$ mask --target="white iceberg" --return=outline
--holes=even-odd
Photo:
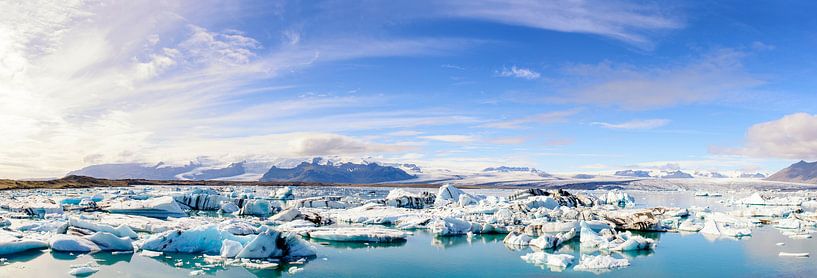
[[[134,249],[131,239],[127,237],[117,237],[116,235],[106,232],[97,232],[92,235],[85,237],[89,240],[98,246],[101,250],[110,251],[130,251]]]
[[[79,267],[76,267],[69,271],[69,274],[75,276],[87,276],[94,273],[98,272],[99,270],[100,269],[88,266],[83,266]]]
[[[85,238],[73,235],[61,234],[53,235],[49,243],[50,248],[54,251],[65,252],[91,252],[100,251],[100,247],[93,242]]]
[[[376,243],[388,242],[403,241],[410,233],[392,229],[373,227],[344,227],[342,228],[335,228],[318,230],[310,232],[308,234],[310,238],[332,241],[347,242],[378,242]]]
[[[276,212],[278,208],[272,205],[270,201],[261,199],[252,199],[250,200],[246,200],[241,204],[241,208],[238,212],[239,216],[240,215],[261,216],[262,217],[268,216]]]
[[[534,247],[541,249],[550,249],[555,248],[568,241],[574,238],[576,234],[575,229],[571,229],[570,231],[556,234],[557,235],[545,234],[535,239],[531,240],[529,244]]]
[[[600,255],[596,256],[590,255],[582,255],[580,261],[573,269],[577,271],[603,271],[617,268],[621,268],[629,266],[630,264],[629,260],[625,259],[621,259],[615,258],[609,255]]]
[[[112,204],[106,209],[112,213],[129,214],[164,219],[168,217],[186,217],[187,215],[174,199],[170,195],[161,197],[144,200],[130,200]]]
[[[728,223],[723,223],[717,222],[712,219],[708,219],[705,223],[704,227],[699,232],[703,234],[721,236],[738,237],[747,236],[751,235],[751,230],[747,228],[738,228],[730,226]]]
[[[567,268],[568,266],[572,264],[575,258],[574,256],[567,254],[550,254],[541,251],[537,252],[529,253],[520,257],[527,262],[536,265],[544,265],[561,269]]]
[[[113,234],[119,237],[138,238],[138,235],[131,229],[126,225],[122,224],[115,228],[111,226],[103,224],[93,222],[81,219],[77,217],[71,217],[68,222],[70,226],[76,227],[89,230],[95,232],[104,232]]]
[[[43,249],[48,248],[49,244],[47,242],[39,240],[23,238],[19,238],[6,234],[2,234],[0,237],[0,256],[3,256],[22,252],[30,250]]]
[[[305,242],[297,235],[288,233],[284,234],[280,232],[272,230],[266,230],[256,236],[253,240],[246,244],[242,250],[238,254],[235,258],[244,258],[253,259],[285,257],[307,257],[315,255],[314,247]]]
[[[226,258],[232,258],[236,257],[243,248],[242,244],[239,242],[227,239],[226,239],[222,241],[222,244],[220,252],[220,256]]]
[[[146,250],[157,251],[183,253],[200,253],[215,254],[220,253],[222,243],[224,239],[228,239],[241,242],[246,242],[247,238],[238,236],[225,232],[219,230],[215,224],[211,224],[186,230],[172,230],[157,234],[151,236],[144,241],[141,248]]]

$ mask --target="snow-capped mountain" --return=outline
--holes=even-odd
[[[620,170],[622,171],[617,171],[613,174],[616,176],[629,177],[636,177],[647,178],[651,177],[650,173],[649,171],[637,170]]]
[[[538,170],[534,168],[524,167],[516,167],[502,166],[497,167],[491,167],[483,169],[483,172],[490,172],[511,173],[515,172],[520,173],[532,173],[541,177],[550,177],[553,176],[543,171]]]
[[[313,182],[365,184],[408,180],[416,177],[398,168],[389,166],[383,166],[376,163],[372,163],[360,164],[348,162],[335,164],[334,162],[330,161],[323,163],[323,159],[317,158],[310,163],[304,162],[293,168],[279,168],[274,166],[261,177],[260,181],[294,181]]]

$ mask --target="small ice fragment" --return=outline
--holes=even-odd
[[[806,252],[802,253],[794,253],[784,252],[780,252],[779,255],[781,257],[809,257],[810,254]]]
[[[304,270],[302,269],[304,268],[292,267],[290,269],[289,267],[288,273],[291,275],[295,274]]]
[[[92,274],[98,272],[99,270],[100,269],[88,266],[84,266],[80,267],[74,268],[69,272],[70,275],[77,276],[83,276]]]
[[[159,252],[147,250],[142,250],[140,253],[140,255],[147,257],[157,257],[162,255],[163,253],[164,252]]]

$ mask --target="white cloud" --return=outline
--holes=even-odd
[[[733,154],[764,158],[776,158],[800,160],[817,160],[817,115],[805,113],[797,113],[788,115],[776,120],[756,124],[750,127],[747,132],[744,146],[740,148],[720,148],[714,147],[710,151],[717,154]]]
[[[510,69],[504,68],[500,71],[497,72],[497,76],[504,77],[512,77],[525,79],[530,80],[538,79],[540,77],[540,73],[539,73],[527,68],[520,68],[513,65]]]
[[[403,119],[396,116],[365,123],[362,115],[327,113],[324,117],[357,120],[347,125],[332,126],[311,116],[284,126],[273,119],[293,118],[321,109],[371,105],[371,101],[353,97],[295,98],[281,97],[274,101],[258,101],[242,97],[291,88],[276,77],[323,62],[369,57],[424,55],[442,54],[451,49],[467,46],[472,41],[451,39],[407,39],[381,40],[367,37],[342,39],[313,37],[307,41],[297,32],[265,45],[238,30],[212,30],[217,19],[211,15],[224,8],[215,2],[198,3],[194,9],[175,1],[159,2],[127,1],[111,3],[71,1],[47,2],[25,1],[0,3],[0,122],[3,138],[0,142],[0,161],[14,161],[0,165],[0,177],[18,178],[59,176],[90,162],[144,161],[185,160],[202,155],[218,156],[253,153],[292,155],[309,153],[390,152],[404,149],[339,135],[355,123],[363,123],[365,127],[403,127],[430,124],[443,120],[465,120],[451,115],[417,115]],[[310,147],[321,140],[330,146],[323,149]],[[305,139],[299,135],[307,131],[318,132]]]
[[[466,143],[473,142],[477,140],[478,139],[474,137],[469,135],[431,135],[429,136],[420,136],[419,138],[446,142],[453,143]]]
[[[579,112],[576,108],[570,110],[556,111],[537,114],[529,116],[505,120],[491,122],[480,125],[480,127],[488,128],[509,129],[517,129],[527,127],[531,125],[561,122],[565,121],[569,117]]]
[[[677,16],[673,16],[672,11],[667,9],[668,5],[646,5],[628,1],[546,1],[526,0],[504,1],[499,0],[457,1],[441,1],[442,7],[438,9],[444,14],[450,16],[492,21],[507,24],[564,32],[586,33],[599,35],[616,39],[644,47],[650,47],[648,35],[657,31],[681,28],[684,24]]]
[[[642,120],[633,120],[625,122],[619,123],[593,122],[592,124],[611,129],[651,129],[661,127],[666,125],[670,123],[670,120],[664,119],[644,119]]]
[[[665,66],[641,67],[614,64],[610,62],[604,62],[594,65],[575,65],[566,68],[567,73],[576,79],[573,87],[568,86],[563,90],[564,96],[563,101],[619,107],[636,110],[660,108],[683,104],[701,103],[724,98],[725,96],[738,95],[763,84],[763,80],[746,71],[743,67],[742,60],[748,53],[733,49],[720,49],[684,63]]]

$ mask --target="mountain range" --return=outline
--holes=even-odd
[[[773,181],[791,182],[804,183],[817,183],[817,161],[813,162],[807,162],[802,160],[787,167],[768,177],[766,180]]]
[[[189,180],[262,181],[274,181],[366,184],[390,182],[397,183],[429,183],[438,184],[447,183],[467,185],[541,185],[571,183],[593,183],[616,182],[629,180],[715,178],[734,178],[757,179],[766,177],[760,173],[723,173],[708,171],[695,171],[691,174],[680,170],[665,171],[655,170],[626,170],[616,171],[613,175],[600,173],[555,175],[531,167],[508,166],[487,167],[482,170],[472,171],[437,168],[426,168],[410,163],[383,163],[371,158],[352,160],[346,160],[335,157],[316,157],[314,158],[259,160],[246,160],[225,165],[217,162],[202,159],[182,165],[125,163],[91,165],[75,171],[71,171],[68,175],[86,176],[109,179]],[[794,174],[795,178],[782,178],[779,174],[772,180],[800,182],[813,180],[817,175]],[[801,162],[791,166],[793,173],[804,173],[798,165],[808,166],[813,164]]]

